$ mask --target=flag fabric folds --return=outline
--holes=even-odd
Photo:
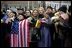
[[[21,20],[18,24],[20,25],[18,26],[19,30],[18,33],[11,33],[11,47],[29,47],[30,41],[30,36],[29,27],[29,23],[27,19],[26,19],[22,21]]]

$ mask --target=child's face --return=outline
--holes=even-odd
[[[19,15],[18,18],[19,20],[23,20],[25,18],[21,15]]]

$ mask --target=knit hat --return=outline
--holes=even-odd
[[[57,10],[62,11],[65,13],[66,13],[67,7],[64,5]]]

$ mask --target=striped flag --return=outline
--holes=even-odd
[[[18,34],[11,34],[11,47],[29,47],[30,39],[30,38],[29,25],[29,23],[27,19],[24,20],[19,22],[19,28],[18,26],[19,30]]]

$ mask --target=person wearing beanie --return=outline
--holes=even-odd
[[[58,11],[62,11],[62,12],[66,13],[67,9],[68,8],[64,5],[62,6],[58,9]]]
[[[60,17],[64,20],[68,21],[69,17],[67,13],[67,7],[64,5],[58,9],[59,13],[60,13]]]
[[[60,7],[58,11],[59,13],[58,18],[59,16],[59,21],[54,23],[54,24],[57,23],[55,26],[57,27],[55,27],[57,31],[56,31],[58,35],[57,34],[56,38],[57,47],[62,47],[60,48],[65,47],[65,42],[67,38],[67,33],[69,28],[69,24],[68,23],[69,17],[67,13],[66,14],[67,9],[66,6],[62,5],[64,6]]]

